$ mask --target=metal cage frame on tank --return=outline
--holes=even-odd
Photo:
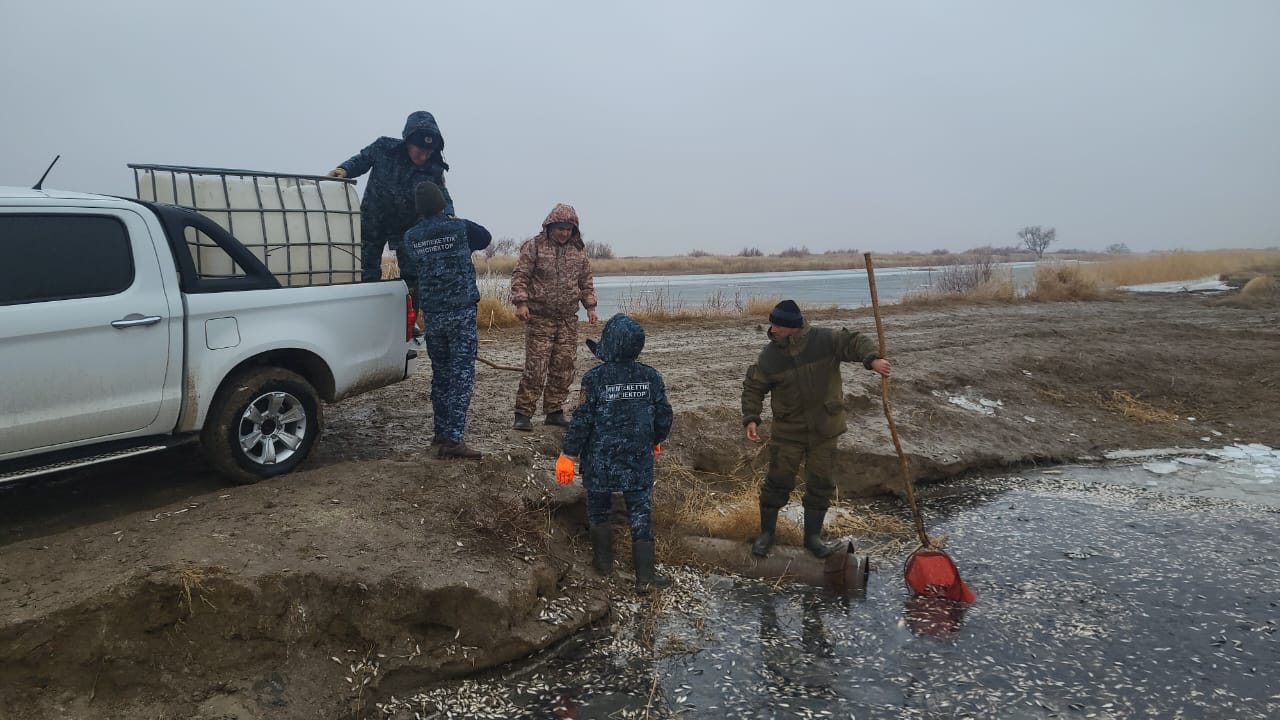
[[[134,173],[137,199],[181,206],[198,212],[223,227],[265,264],[284,286],[332,285],[359,282],[361,277],[360,202],[353,179],[247,170],[129,163]],[[235,268],[215,244],[187,237],[198,272],[209,277],[234,276]]]

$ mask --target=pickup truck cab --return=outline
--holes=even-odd
[[[291,471],[305,459],[319,438],[323,422],[322,404],[401,381],[411,374],[416,356],[411,339],[412,307],[402,281],[285,288],[258,258],[209,217],[177,206],[91,194],[0,187],[0,458],[0,482],[199,441],[210,464],[235,482],[251,482]],[[201,270],[199,259],[213,252],[227,256],[216,273]]]

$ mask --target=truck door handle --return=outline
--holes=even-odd
[[[124,318],[110,322],[112,326],[119,329],[141,326],[147,326],[157,324],[163,319],[159,316],[143,316],[137,313],[131,313]]]

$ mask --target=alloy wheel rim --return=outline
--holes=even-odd
[[[273,465],[287,461],[296,454],[306,438],[308,431],[307,414],[300,400],[289,392],[276,391],[263,394],[249,403],[241,417],[238,430],[238,440],[241,449],[249,460],[260,465]]]

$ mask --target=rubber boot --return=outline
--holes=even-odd
[[[545,420],[545,425],[553,426],[568,427],[570,422],[562,410],[557,410],[546,415]]]
[[[533,428],[530,416],[519,413],[515,413],[514,417],[513,428],[522,431],[532,431]]]
[[[760,506],[760,534],[752,544],[751,550],[754,555],[761,557],[766,557],[775,543],[777,521],[779,508],[769,508]]]
[[[824,558],[832,554],[840,545],[839,543],[826,543],[822,538],[822,529],[826,514],[826,510],[817,511],[806,508],[804,515],[804,545],[816,558]]]
[[[614,538],[613,527],[609,522],[589,527],[593,556],[592,564],[595,570],[603,576],[611,575],[614,559],[613,544]]]
[[[633,559],[635,571],[637,590],[642,592],[649,589],[665,587],[671,585],[671,578],[656,573],[655,544],[653,540],[646,541],[633,541]]]
[[[482,453],[467,446],[464,441],[454,442],[445,438],[438,446],[438,457],[444,459],[479,459],[483,457]]]

